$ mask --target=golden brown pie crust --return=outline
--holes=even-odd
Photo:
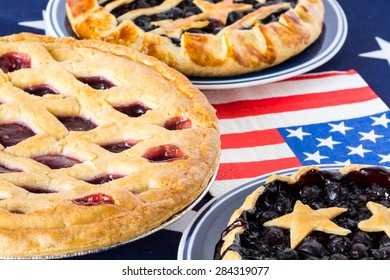
[[[222,260],[241,260],[242,258],[238,252],[228,249],[233,242],[236,235],[244,232],[244,226],[237,226],[230,231],[222,238],[223,244],[220,250],[220,255],[223,256]],[[254,209],[256,202],[259,197],[263,192],[265,188],[264,186],[261,186],[247,196],[247,197],[241,207],[234,211],[228,223],[228,226],[234,223],[238,217],[242,214],[242,212],[247,210]],[[286,182],[289,184],[293,184],[297,182],[301,176],[306,174],[308,171],[313,169],[320,170],[319,166],[307,166],[298,170],[294,173],[289,176],[274,174],[267,178],[265,183],[271,182],[275,180]],[[347,174],[351,172],[360,170],[364,166],[356,164],[350,164],[341,169],[339,172],[343,175]]]
[[[248,10],[247,4],[225,0],[216,4],[211,4],[205,0],[193,0],[203,12],[190,17],[171,21],[160,21],[156,23],[160,28],[146,32],[137,26],[133,21],[137,16],[155,14],[166,11],[179,4],[181,0],[165,0],[161,5],[146,9],[135,10],[117,18],[108,11],[121,2],[131,3],[133,1],[115,1],[104,7],[100,6],[98,0],[66,0],[67,16],[75,33],[81,38],[97,39],[128,46],[159,59],[188,76],[228,76],[253,72],[274,66],[300,53],[315,41],[321,35],[325,11],[322,0],[298,0],[297,4],[293,9],[288,3],[278,3],[260,8],[221,30],[218,34],[202,34],[182,32],[192,27],[201,28],[208,24],[209,18],[225,20],[227,13],[231,10]],[[258,23],[262,19],[282,8],[289,9],[276,21],[265,24]],[[181,42],[180,46],[175,45],[167,36],[177,38]]]
[[[156,59],[139,53],[124,46],[110,44],[102,41],[84,40],[80,41],[72,38],[55,38],[24,33],[0,38],[0,56],[9,52],[27,53],[31,58],[31,67],[7,73],[0,70],[0,123],[23,122],[37,134],[13,146],[7,147],[0,146],[0,165],[22,171],[0,174],[0,256],[4,258],[15,257],[60,256],[66,254],[97,249],[128,241],[157,227],[188,206],[203,192],[216,170],[220,152],[219,131],[215,112],[203,94],[191,84],[185,76]],[[152,162],[143,156],[149,148],[167,144],[175,145],[184,153],[184,157],[172,161]],[[99,126],[89,131],[69,131],[56,119],[58,115],[87,116]],[[81,163],[68,168],[52,169],[32,159],[45,154],[59,154],[79,159]],[[131,118],[114,109],[115,105],[133,102],[141,102],[152,108],[141,117]],[[75,205],[71,200],[102,192],[111,197],[115,203],[90,206]],[[103,76],[117,85],[107,90],[96,90],[76,79],[80,76]],[[59,91],[59,95],[32,96],[21,89],[35,84],[49,84]],[[166,120],[177,116],[184,116],[192,122],[191,129],[169,130],[163,127]],[[102,148],[105,144],[130,139],[137,141],[135,146],[120,153],[112,153]],[[85,182],[102,174],[120,174],[125,177],[102,184],[95,185]],[[31,193],[22,186],[30,186],[53,190],[55,193]]]

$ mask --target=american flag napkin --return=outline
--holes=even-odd
[[[357,163],[390,166],[390,115],[389,108],[372,90],[356,71],[336,71],[302,75],[279,82],[251,87],[236,89],[203,91],[217,111],[221,132],[222,150],[220,164],[216,179],[210,189],[211,196],[217,196],[256,177],[283,169],[315,164],[342,164]]]

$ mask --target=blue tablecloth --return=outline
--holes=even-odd
[[[318,72],[339,70],[344,71],[352,69],[356,70],[373,90],[389,107],[390,105],[390,20],[389,14],[390,10],[390,1],[385,0],[358,1],[354,0],[340,0],[339,3],[342,7],[347,17],[348,23],[348,35],[345,43],[340,51],[330,61],[310,72]],[[160,231],[134,242],[112,249],[98,253],[73,258],[75,259],[176,259],[178,246],[184,229],[179,226],[174,226]],[[8,35],[21,32],[31,32],[45,35],[45,25],[43,19],[43,14],[47,4],[48,0],[20,0],[18,1],[2,1],[0,12],[0,36]],[[186,218],[190,219],[195,212],[207,201],[212,197],[207,195]]]

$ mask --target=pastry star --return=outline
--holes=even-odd
[[[193,3],[201,9],[203,13],[208,13],[211,17],[216,19],[223,23],[225,26],[226,24],[228,14],[232,11],[246,11],[251,9],[253,5],[245,4],[241,4],[233,3],[233,0],[224,0],[217,3],[212,3],[207,1],[199,0],[194,0]]]
[[[350,231],[337,225],[330,220],[344,212],[348,209],[335,207],[312,210],[308,205],[304,205],[301,201],[297,200],[294,206],[293,212],[266,222],[263,225],[267,227],[272,226],[277,226],[286,229],[290,229],[290,238],[291,248],[293,249],[298,245],[313,231],[320,231],[331,234],[343,235],[347,235]]]
[[[384,231],[390,238],[390,208],[387,208],[380,204],[371,201],[367,203],[367,208],[374,214],[368,220],[364,220],[358,223],[358,228],[363,231],[369,232],[373,232]]]

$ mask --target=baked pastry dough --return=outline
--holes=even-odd
[[[151,1],[139,0],[66,0],[67,15],[72,28],[79,38],[98,39],[128,46],[159,59],[188,76],[228,76],[253,72],[277,65],[301,52],[315,41],[322,31],[325,10],[321,0],[286,0],[282,1],[266,0],[155,0]]]
[[[272,175],[265,183],[246,198],[242,206],[234,212],[216,247],[216,259],[334,259],[390,259],[390,171],[382,167],[366,167],[359,165],[349,165],[338,171],[322,170],[315,166],[304,167],[290,176]]]
[[[215,112],[202,93],[192,85],[185,76],[156,59],[139,53],[126,47],[99,41],[86,40],[80,41],[73,38],[55,38],[30,34],[19,34],[0,38],[0,238],[0,257],[6,258],[21,257],[61,257],[71,253],[85,252],[126,242],[157,227],[191,204],[205,189],[216,170],[220,152],[219,132]]]

